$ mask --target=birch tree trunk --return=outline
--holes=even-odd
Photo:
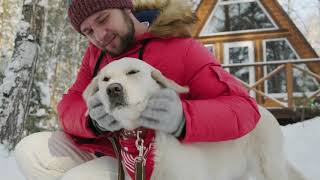
[[[0,9],[0,31],[1,29],[0,34],[0,46],[2,43],[4,38],[4,34],[3,30],[5,26],[4,19],[7,18],[8,14],[8,4],[7,0],[2,0],[4,1],[0,1],[1,6]],[[3,56],[4,56],[2,51],[0,48],[0,62],[4,59]]]
[[[4,48],[4,46],[2,46],[6,43],[7,37],[7,32],[6,28],[9,26],[6,20],[7,19],[9,18],[9,11],[8,13],[9,7],[9,3],[7,0],[0,1],[1,2],[0,11],[0,63],[1,67],[0,68],[0,72],[3,73],[4,69],[5,65],[6,67],[5,61],[7,60],[7,56],[8,56],[5,52],[5,51],[10,48]]]
[[[38,54],[44,17],[44,7],[38,4],[40,0],[33,0],[31,1],[24,1],[22,10],[23,18],[20,23],[20,27],[16,35],[14,52],[12,58],[12,60],[5,71],[5,76],[3,80],[3,83],[0,87],[0,143],[5,144],[8,150],[13,150],[15,146],[23,136],[24,122],[28,114],[30,96],[35,72],[38,59]]]

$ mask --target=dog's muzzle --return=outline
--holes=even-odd
[[[123,106],[127,103],[125,103],[124,94],[123,88],[121,84],[117,83],[113,83],[108,86],[106,92],[107,90],[107,96],[108,94],[111,109],[115,108],[116,107]]]

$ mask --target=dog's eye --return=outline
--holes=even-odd
[[[103,80],[104,81],[106,82],[110,80],[110,78],[108,77],[104,77]]]
[[[135,74],[141,71],[137,70],[129,70],[131,71],[127,72],[127,75],[130,75]]]

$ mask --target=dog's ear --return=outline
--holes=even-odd
[[[181,86],[173,81],[167,78],[158,70],[154,68],[153,69],[151,73],[152,78],[156,81],[162,86],[166,88],[169,88],[174,90],[178,93],[188,93],[190,88]]]
[[[83,93],[83,98],[84,98],[86,102],[88,102],[88,98],[95,94],[99,89],[98,86],[98,77],[96,77],[93,79],[92,80],[86,88],[84,92]]]

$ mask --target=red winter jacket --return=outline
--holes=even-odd
[[[147,33],[137,39],[131,50],[119,57],[113,57],[106,55],[102,61],[100,69],[109,63],[122,57],[138,57],[138,52],[141,45],[141,39],[152,38],[146,46],[144,53],[144,60],[162,72],[165,76],[181,85],[189,87],[190,92],[180,96],[182,102],[186,123],[186,129],[185,136],[180,139],[183,143],[187,143],[205,141],[222,141],[239,138],[252,130],[256,125],[260,117],[256,103],[248,94],[244,88],[230,74],[223,70],[211,54],[202,44],[191,38],[177,38],[180,37],[185,37],[190,35],[190,27],[194,24],[194,20],[191,9],[182,1],[172,1],[165,6],[157,1],[152,8],[161,8],[160,14],[149,28]],[[97,136],[88,126],[88,117],[86,117],[87,107],[81,95],[91,80],[96,62],[100,54],[100,50],[91,43],[87,49],[82,62],[76,81],[68,91],[62,98],[58,105],[59,119],[64,130],[74,141],[79,148],[93,152],[100,152],[104,154],[114,156],[112,146],[106,137],[113,133],[108,133]],[[144,10],[138,8],[149,7],[136,3],[135,11]]]
[[[256,103],[235,78],[224,70],[217,62],[211,54],[202,44],[191,38],[173,38],[169,39],[159,38],[152,38],[146,46],[144,53],[144,60],[162,72],[165,76],[181,85],[189,87],[190,93],[181,96],[186,123],[186,133],[181,142],[188,143],[206,141],[223,141],[238,138],[250,132],[256,125],[260,117]],[[76,81],[63,97],[58,106],[59,117],[64,130],[67,134],[71,135],[79,147],[90,152],[101,152],[109,155],[113,155],[112,148],[106,137],[108,133],[99,137],[94,134],[88,126],[88,118],[85,114],[87,110],[82,94],[92,78],[94,68],[101,51],[93,45],[91,43],[86,52],[79,72]],[[101,64],[100,69],[109,63],[122,57],[133,57],[137,58],[142,39],[149,38],[148,33],[141,37],[130,51],[120,57],[114,58],[106,55]]]

